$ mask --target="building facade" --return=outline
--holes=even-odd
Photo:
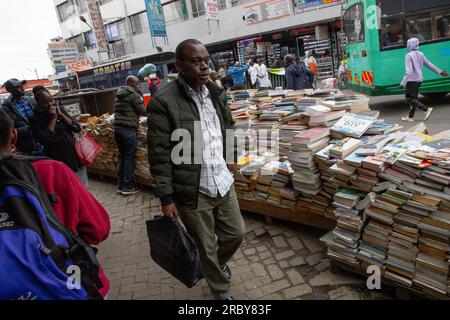
[[[48,55],[53,69],[56,75],[57,74],[67,71],[66,66],[69,64],[77,62],[79,59],[79,57],[77,45],[71,42],[66,42],[63,38],[60,37],[52,39],[48,46]]]
[[[339,0],[217,0],[218,9],[217,20],[207,20],[208,12],[206,8],[211,0],[162,0],[168,41],[158,37],[153,45],[146,10],[146,0],[98,0],[109,47],[110,58],[124,58],[129,59],[133,57],[156,54],[158,50],[173,51],[178,43],[188,38],[195,38],[205,43],[212,54],[216,67],[233,64],[237,59],[243,62],[249,58],[265,58],[269,66],[289,52],[301,57],[310,49],[315,49],[318,56],[321,78],[332,76],[338,65],[338,32],[341,28],[340,23],[342,6]],[[54,0],[63,39],[77,44],[81,58],[90,58],[97,64],[106,62],[99,53],[91,27],[92,23],[88,11],[87,0]],[[80,21],[80,16],[85,17],[86,23]]]

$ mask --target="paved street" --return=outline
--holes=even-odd
[[[406,101],[404,96],[398,95],[394,96],[372,97],[370,104],[372,110],[380,110],[380,118],[383,118],[388,121],[404,125],[407,129],[423,121],[424,117],[424,113],[418,109],[415,117],[416,121],[412,123],[406,123],[401,121],[401,117],[406,116],[409,111],[409,106]],[[420,97],[420,101],[429,106],[435,108],[429,120],[425,122],[430,134],[435,134],[442,131],[450,129],[450,93],[446,97],[439,99],[431,99],[423,97]]]
[[[365,280],[344,272],[332,274],[325,258],[325,248],[317,239],[326,232],[276,220],[272,226],[265,225],[263,217],[254,214],[244,213],[246,224],[246,235],[244,244],[229,264],[233,273],[232,283],[234,298],[239,299],[378,299],[393,297],[382,293],[370,292],[365,287]],[[112,180],[104,181],[91,179],[91,191],[107,209],[111,218],[112,230],[110,237],[100,247],[99,258],[111,282],[110,299],[213,299],[204,279],[194,289],[188,289],[155,264],[149,256],[149,248],[145,222],[161,212],[158,199],[154,198],[148,190],[126,198],[115,193],[115,185]]]
[[[395,297],[390,290],[383,292],[371,292],[365,288],[365,280],[352,274],[344,272],[332,273],[325,256],[325,247],[317,240],[326,232],[275,219],[272,226],[266,225],[262,216],[243,212],[246,223],[246,235],[244,244],[229,264],[233,272],[233,293],[236,299],[390,299]],[[91,179],[91,191],[108,210],[112,224],[112,231],[109,239],[100,246],[99,257],[111,282],[110,299],[213,299],[204,279],[194,289],[188,289],[164,271],[150,259],[148,242],[145,222],[161,212],[159,201],[147,190],[128,198],[115,194],[116,187],[113,180],[102,180]],[[375,110],[380,110],[381,116],[389,121],[400,123],[400,118],[409,111],[403,96],[371,98],[371,107]],[[449,129],[450,117],[450,95],[440,101],[423,98],[424,103],[437,107],[431,118],[426,124],[431,134]],[[422,120],[424,115],[418,111],[416,118]],[[415,124],[407,124],[408,128]]]

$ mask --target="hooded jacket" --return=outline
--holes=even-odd
[[[408,40],[407,45],[408,53],[405,58],[405,62],[406,72],[401,84],[405,85],[409,82],[423,82],[423,74],[422,70],[424,65],[433,72],[441,75],[442,71],[430,62],[427,59],[423,53],[419,51],[420,40],[416,38],[411,38],[413,39]]]
[[[294,62],[288,64],[286,68],[286,72],[285,76],[286,80],[286,89],[295,90],[299,90],[304,89],[313,88],[312,84],[314,80],[314,75],[311,71],[307,70],[305,64],[298,64]]]
[[[116,94],[115,107],[115,113],[114,126],[125,127],[136,129],[139,127],[139,120],[140,116],[144,116],[147,112],[144,106],[144,99],[135,89],[130,86],[123,86],[118,90]]]

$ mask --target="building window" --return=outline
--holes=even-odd
[[[132,34],[135,35],[143,33],[148,30],[147,15],[145,11],[131,16],[130,17]]]
[[[57,11],[60,22],[64,22],[65,21],[71,16],[75,14],[75,8],[73,5],[72,1],[67,1],[57,6]]]
[[[68,41],[76,44],[79,52],[84,52],[85,50],[85,43],[84,38],[82,34],[80,34],[76,36],[69,39],[68,40]]]
[[[189,17],[185,0],[181,0],[179,1],[170,3],[170,4],[163,6],[164,13],[166,24],[170,25],[176,23],[188,20]]]
[[[223,10],[226,9],[226,0],[218,0],[218,6],[219,10]]]
[[[198,17],[204,15],[205,15],[205,11],[204,2],[203,0],[190,0],[191,2],[193,14],[194,19],[196,17]]]
[[[113,42],[121,40],[126,38],[126,24],[125,19],[122,19],[115,22],[105,25],[106,32],[108,41]]]
[[[77,6],[80,13],[82,13],[86,12],[88,8],[87,4],[87,0],[75,0],[75,2]]]
[[[105,4],[113,0],[100,0],[97,2],[101,5]]]

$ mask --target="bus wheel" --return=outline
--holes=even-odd
[[[425,93],[422,95],[428,98],[437,99],[442,98],[448,94],[448,92],[436,92],[432,93]]]

